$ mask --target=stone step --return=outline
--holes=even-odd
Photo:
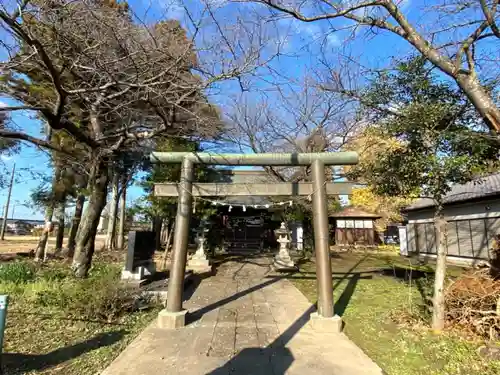
[[[142,293],[146,294],[152,298],[157,302],[164,304],[167,300],[168,288],[168,284],[169,278],[159,280],[151,281],[150,283],[141,285],[140,289]],[[186,271],[184,278],[184,290],[186,290],[192,283],[194,279],[194,273],[191,271]]]

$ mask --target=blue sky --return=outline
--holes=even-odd
[[[263,54],[272,55],[276,50],[276,45],[280,46],[281,56],[271,61],[269,65],[258,70],[254,76],[245,78],[246,91],[242,93],[239,83],[235,81],[221,82],[208,92],[211,100],[220,106],[223,112],[227,112],[232,104],[243,97],[256,102],[265,97],[272,102],[275,98],[277,84],[288,83],[280,87],[285,92],[290,92],[299,88],[296,83],[325,69],[319,62],[325,57],[334,68],[338,68],[339,55],[349,55],[359,62],[359,66],[367,66],[371,68],[383,68],[389,66],[394,58],[407,55],[412,51],[408,43],[397,37],[387,33],[369,34],[366,28],[356,31],[354,40],[350,40],[350,32],[341,31],[350,25],[348,20],[339,20],[310,23],[302,23],[286,16],[265,25],[265,35],[268,44]],[[201,31],[196,39],[200,61],[215,72],[221,67],[210,63],[229,53],[222,42],[212,19],[204,9],[200,0],[150,0],[129,0],[128,2],[136,17],[150,24],[165,18],[177,19],[192,32],[193,28],[187,16],[184,5],[193,18],[203,20]],[[44,152],[25,145],[18,154],[10,158],[2,156],[0,172],[9,171],[15,161],[17,168],[15,185],[11,200],[16,204],[15,217],[32,218],[42,218],[42,214],[22,205],[27,201],[32,190],[37,187],[43,175],[50,176],[49,158]],[[223,0],[209,0],[215,18],[224,30],[234,30],[236,23],[242,21],[249,25],[258,21],[262,15],[269,15],[269,10],[262,5],[237,3],[229,4]],[[423,11],[421,2],[413,0],[404,0],[402,9],[410,20],[426,24],[435,21],[435,15]],[[19,112],[12,117],[15,126],[39,137],[41,124],[27,113]],[[135,186],[129,189],[128,198],[129,203],[135,200],[143,193],[139,187]],[[248,45],[254,35],[250,32],[240,34],[243,46]],[[0,190],[0,209],[3,206],[7,193],[5,188]],[[0,97],[0,101],[9,104],[8,100]],[[5,58],[0,50],[0,58]],[[432,0],[425,5],[434,4]],[[236,50],[236,54],[245,52]],[[282,113],[285,119],[288,113]]]
[[[280,42],[284,55],[270,63],[272,69],[288,79],[299,80],[318,66],[318,56],[322,48],[328,56],[340,52],[348,53],[342,40],[348,36],[341,32],[329,32],[333,26],[340,28],[345,21],[314,23],[305,24],[289,18],[285,18],[276,22],[269,32]],[[20,153],[8,159],[3,157],[4,170],[9,170],[15,161],[17,169],[14,189],[12,195],[12,201],[15,206],[15,217],[42,219],[43,214],[23,205],[29,200],[30,192],[39,185],[41,175],[50,176],[49,158],[44,152],[24,144]],[[181,3],[176,0],[163,0],[157,1],[129,0],[129,4],[137,17],[150,23],[166,17],[179,20],[184,27],[191,28],[183,5],[196,17],[201,17],[201,8],[198,0],[188,0]],[[274,84],[281,79],[263,68],[257,77],[249,81],[250,91],[243,93],[235,81],[224,82],[218,85],[217,90],[212,91],[211,100],[220,105],[223,110],[237,98],[245,96],[257,101],[264,91],[268,91],[264,94],[272,99]],[[382,42],[377,37],[368,43],[349,45],[349,51],[359,57],[362,63],[372,66],[385,65],[383,61],[407,49],[405,44],[395,38],[390,43],[386,37]],[[237,17],[249,16],[252,12],[254,17],[268,12],[266,8],[255,4],[231,4],[218,8],[215,4],[224,4],[223,1],[212,0],[215,18],[229,28]],[[34,135],[40,135],[40,123],[26,113],[18,112],[13,118],[16,125]],[[129,189],[127,201],[131,203],[143,194],[141,188],[134,186]],[[197,40],[199,44],[210,42],[210,34],[215,32],[213,27],[205,27],[204,32]],[[0,209],[4,205],[7,195],[7,188],[0,189]],[[207,59],[211,57],[210,52],[204,52]],[[293,85],[285,87],[285,90],[293,90]],[[8,104],[8,100],[0,99]]]
[[[12,191],[9,218],[11,218],[13,213],[15,218],[43,219],[43,213],[35,210],[29,204],[31,192],[39,186],[45,179],[50,178],[51,174],[50,159],[46,151],[37,148],[26,144],[22,144],[20,152],[13,155],[0,155],[0,171],[3,175],[3,180],[10,180],[10,174],[13,166],[16,165],[14,184]],[[15,112],[11,119],[14,127],[22,130],[31,135],[40,137],[43,136],[41,132],[42,124],[29,113],[23,112]],[[130,205],[142,194],[142,189],[137,186],[132,186],[128,191],[127,201]],[[4,207],[8,194],[8,189],[6,185],[4,188],[0,188],[0,212],[3,218]],[[0,99],[2,103],[10,105],[12,102],[5,99]],[[72,211],[72,207],[67,208],[68,213]]]

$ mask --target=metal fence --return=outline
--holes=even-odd
[[[448,255],[468,258],[485,259],[489,259],[489,249],[491,246],[494,235],[500,232],[500,218],[482,218],[478,219],[458,220],[448,222],[447,227],[447,251]],[[419,253],[436,254],[436,230],[433,222],[426,222],[424,223],[412,223],[408,224],[408,232],[410,251]]]

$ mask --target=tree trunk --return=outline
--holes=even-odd
[[[56,163],[52,180],[51,193],[50,202],[46,208],[45,215],[45,222],[44,229],[40,237],[39,242],[35,251],[35,261],[45,260],[47,256],[48,248],[48,239],[49,235],[53,228],[52,223],[54,212],[56,202],[60,197],[58,190],[58,186],[59,180],[61,176],[61,167]]]
[[[126,196],[127,184],[128,180],[126,176],[123,176],[122,181],[122,187],[120,205],[119,216],[120,214],[120,219],[118,231],[117,246],[118,249],[123,249],[125,242],[124,238],[125,234],[126,209]]]
[[[118,189],[119,181],[119,176],[116,172],[113,176],[112,185],[112,199],[110,203],[110,210],[108,214],[108,225],[107,230],[106,245],[105,243],[106,248],[111,249],[115,247],[115,238],[116,230],[115,232],[116,224],[116,220],[117,212],[119,197]]]
[[[437,331],[443,330],[445,321],[445,293],[444,293],[446,270],[447,240],[447,223],[444,215],[442,203],[438,203],[436,206],[435,217],[436,238],[437,254],[437,261],[435,275],[433,305],[432,328]]]
[[[162,250],[161,249],[161,231],[162,227],[163,219],[158,216],[154,218],[153,223],[153,230],[155,234],[155,247],[156,251]]]
[[[54,204],[50,203],[46,209],[45,216],[44,220],[45,220],[44,228],[39,240],[35,253],[35,261],[45,260],[47,255],[48,247],[48,236],[52,229],[52,222],[54,211]]]
[[[500,133],[500,110],[496,105],[491,94],[487,92],[475,74],[460,73],[457,78],[457,83],[472,103],[476,109],[483,118],[491,130]]]
[[[82,278],[87,276],[90,269],[95,247],[95,240],[101,214],[106,204],[108,181],[107,169],[102,161],[98,161],[95,170],[94,182],[91,187],[92,188],[86,209],[81,221],[76,238],[76,245],[72,268],[76,277]]]
[[[166,219],[165,218],[162,222],[161,232],[160,239],[160,243],[161,247],[163,247],[165,246],[169,231],[169,226],[170,220]]]
[[[56,216],[58,224],[56,235],[56,237],[55,254],[59,254],[62,252],[64,236],[65,226],[65,201],[64,199],[58,204]]]
[[[69,258],[74,256],[75,249],[76,243],[76,235],[78,230],[82,215],[85,201],[85,195],[79,195],[76,201],[75,212],[73,216],[71,229],[70,230],[68,240],[67,254],[65,255]]]
[[[165,248],[160,267],[161,267],[162,270],[165,270],[167,261],[167,257],[169,252],[170,244],[173,236],[173,232],[175,228],[175,221],[169,220],[169,225],[168,234],[165,246]],[[172,223],[172,224],[170,228],[170,223]]]

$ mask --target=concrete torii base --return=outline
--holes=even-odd
[[[341,333],[343,328],[343,322],[341,317],[337,315],[332,316],[334,317],[327,318],[319,315],[318,312],[315,312],[310,315],[310,322],[311,326],[314,330],[319,332],[334,333]]]
[[[184,327],[186,323],[186,318],[187,310],[183,310],[179,312],[170,312],[164,309],[159,312],[158,317],[158,327],[162,329],[175,329]]]

